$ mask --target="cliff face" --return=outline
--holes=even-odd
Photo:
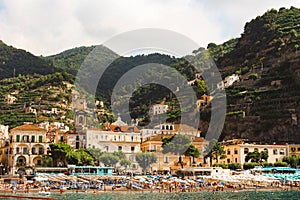
[[[300,26],[299,22],[300,18],[300,10],[293,7],[289,9],[271,10],[246,24],[244,32],[234,48],[226,54],[215,59],[223,77],[233,74],[239,74],[241,81],[226,89],[227,99],[228,103],[226,120],[221,139],[244,138],[252,141],[267,142],[286,143],[284,142],[296,143],[300,142],[300,71],[300,54],[299,50],[300,38]],[[212,48],[207,50],[214,52]],[[244,112],[244,116],[240,114]]]

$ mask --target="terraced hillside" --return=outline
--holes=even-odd
[[[252,141],[263,142],[275,142],[280,143],[291,142],[300,143],[300,55],[298,50],[300,42],[300,9],[293,7],[289,9],[282,8],[278,11],[273,9],[258,17],[245,25],[245,30],[235,46],[222,56],[214,56],[223,77],[233,74],[240,74],[240,82],[236,82],[233,86],[226,89],[228,105],[226,122],[221,139],[229,139],[241,137]],[[212,45],[207,49],[213,53],[222,45]]]

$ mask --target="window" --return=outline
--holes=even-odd
[[[268,153],[268,149],[266,148],[264,148],[264,152]]]
[[[134,141],[134,137],[132,135],[131,137],[131,141]]]
[[[108,146],[105,146],[105,151],[108,152],[109,148]]]
[[[236,157],[235,159],[235,163],[237,163],[238,162]]]
[[[292,152],[295,152],[296,150],[295,146],[294,148],[293,146],[291,149]]]
[[[16,147],[16,153],[18,154],[20,150],[19,147]]]
[[[43,148],[41,147],[39,147],[39,154],[43,154],[44,152],[43,153]]]
[[[79,124],[83,124],[83,117],[81,115],[79,118]]]
[[[231,154],[230,150],[227,150],[227,155],[230,155]]]
[[[273,154],[276,155],[278,154],[278,150],[277,149],[273,149]]]
[[[131,152],[134,152],[135,151],[135,147],[133,145],[131,148]]]
[[[164,163],[169,163],[169,158],[166,156],[164,156]]]
[[[298,153],[300,150],[299,146],[297,149]]]
[[[36,165],[39,166],[42,164],[41,160],[37,160],[37,161]]]
[[[122,146],[118,146],[118,151],[122,151]]]
[[[33,136],[35,135],[31,136],[31,142],[35,142],[35,136]]]
[[[234,149],[234,154],[238,154],[238,150],[236,149]]]
[[[16,142],[20,142],[20,135],[16,135]]]
[[[280,149],[279,153],[280,155],[284,155],[285,153],[284,149]]]
[[[153,151],[156,151],[156,145],[153,145]]]
[[[35,149],[36,148],[32,148],[31,151],[32,154],[36,154]]]
[[[248,154],[249,150],[248,148],[244,148],[244,154]]]
[[[25,142],[29,142],[29,136],[26,135],[22,137],[22,140]]]
[[[39,142],[42,143],[43,141],[43,136],[39,136]]]
[[[23,149],[23,154],[27,154],[27,148],[25,146]]]
[[[230,163],[230,159],[227,159],[227,163]]]
[[[116,141],[116,136],[114,136],[114,141]]]
[[[259,152],[258,148],[254,148],[254,152]]]

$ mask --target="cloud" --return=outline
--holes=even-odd
[[[154,0],[133,0],[121,1],[113,0],[87,1],[33,0],[0,0],[0,39],[9,44],[17,47],[25,49],[37,55],[43,54],[44,55],[54,54],[72,47],[87,45],[91,45],[100,44],[115,35],[123,32],[141,28],[160,28],[167,29],[178,32],[187,36],[195,41],[201,46],[205,46],[210,42],[214,42],[218,43],[223,42],[232,37],[237,37],[242,33],[244,24],[272,7],[279,8],[283,6],[289,7],[292,5],[300,7],[299,2],[295,1],[261,1],[257,0],[247,1],[234,0],[230,1],[216,0],[168,0],[164,1]]]

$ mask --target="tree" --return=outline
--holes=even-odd
[[[121,151],[116,151],[112,153],[114,154],[113,155],[118,157],[120,159],[118,160],[126,159],[125,153]]]
[[[68,164],[78,165],[80,162],[80,156],[77,152],[73,151],[71,151],[67,153],[66,158]]]
[[[113,155],[109,153],[103,153],[105,154],[101,155],[99,161],[103,163],[106,166],[114,166],[118,163],[119,159],[118,157]]]
[[[119,162],[121,166],[122,166],[125,168],[125,172],[127,168],[128,167],[131,165],[131,161],[125,158],[125,159],[120,160],[120,162]]]
[[[226,153],[223,146],[215,139],[214,139],[210,141],[207,149],[206,152],[207,155],[204,157],[209,157],[210,159],[211,164],[212,164],[212,160],[216,160],[217,164],[219,162],[219,158],[222,159],[226,158],[226,154],[224,153]]]
[[[43,161],[42,164],[43,167],[52,167],[53,165],[53,158],[52,160],[51,156],[47,155],[43,155],[42,158]]]
[[[285,157],[284,157],[282,161],[288,163],[290,167],[295,168],[299,165],[300,165],[300,156],[287,156]]]
[[[86,151],[87,152],[93,157],[93,159],[99,163],[100,162],[100,158],[103,153],[99,148],[87,148]]]
[[[76,153],[78,154],[79,158],[79,163],[77,164],[82,165],[94,165],[94,159],[89,153],[86,149],[80,148]]]
[[[197,148],[192,144],[190,144],[189,148],[187,150],[184,154],[185,156],[189,156],[193,158],[193,164],[195,164],[195,158],[198,158],[200,156],[200,152],[198,148]]]
[[[67,164],[67,154],[73,151],[73,149],[70,145],[63,143],[55,143],[57,144],[52,143],[51,145],[50,143],[50,151],[51,157],[53,160],[53,165],[56,166],[66,166]]]
[[[210,43],[207,45],[207,49],[212,49],[217,47],[218,46],[214,43]]]
[[[149,167],[153,162],[154,164],[157,160],[157,156],[154,153],[144,152],[140,152],[136,154],[136,160],[142,168],[143,170],[143,172],[145,172],[148,166]]]
[[[172,153],[176,155],[179,155],[179,159],[178,163],[182,164],[181,165],[181,168],[183,168],[182,155],[187,151],[190,146],[191,141],[189,137],[185,135],[178,134],[170,137],[166,137],[162,139],[163,144],[162,145],[163,149],[162,153],[166,154],[167,153]]]
[[[221,144],[222,143],[217,142],[213,148],[212,149],[212,158],[216,160],[217,164],[219,162],[219,158],[222,159],[226,158],[226,156],[224,148]]]
[[[263,152],[250,152],[246,155],[245,160],[247,162],[249,161],[257,163],[262,163],[263,161],[267,161],[268,157],[268,153],[265,151],[261,151]]]

